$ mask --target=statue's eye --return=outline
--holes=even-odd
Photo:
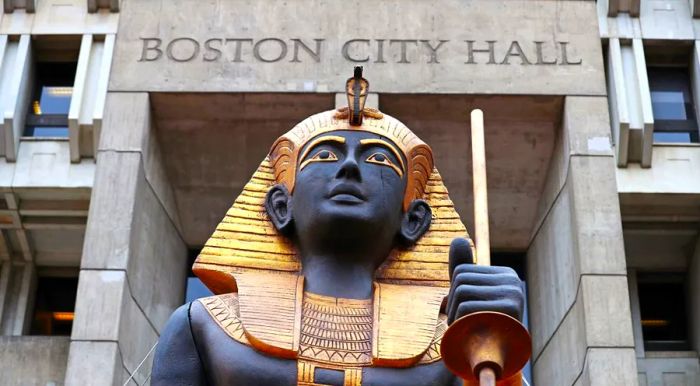
[[[314,162],[330,162],[338,160],[336,154],[329,150],[320,150],[310,157],[301,163],[299,171],[307,165]]]
[[[380,152],[378,152],[369,156],[366,160],[366,162],[376,164],[387,166],[391,168],[401,177],[403,176],[402,170],[397,166],[384,154]]]

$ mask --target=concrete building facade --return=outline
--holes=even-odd
[[[5,0],[0,27],[0,103],[4,116],[0,130],[0,383],[11,385],[148,385],[153,351],[164,323],[196,282],[190,276],[191,257],[197,253],[278,136],[309,115],[344,104],[343,84],[354,65],[363,65],[371,86],[370,104],[399,119],[433,147],[438,167],[468,230],[473,224],[469,112],[478,107],[485,111],[490,223],[494,262],[519,266],[528,289],[528,322],[534,343],[529,379],[535,385],[700,385],[700,151],[697,116],[700,111],[700,2],[691,0],[470,0],[349,2],[309,1],[267,2],[200,0]]]

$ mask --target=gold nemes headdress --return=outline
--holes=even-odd
[[[349,79],[346,85],[350,107],[316,114],[298,124],[274,143],[269,155],[263,161],[203,248],[192,269],[215,294],[236,291],[236,283],[230,278],[241,272],[256,271],[300,272],[301,265],[294,247],[289,240],[278,233],[267,216],[264,204],[266,192],[275,184],[284,184],[293,193],[300,149],[310,140],[320,134],[340,130],[359,130],[379,134],[393,141],[405,155],[408,181],[404,199],[404,209],[415,199],[425,199],[432,209],[433,219],[429,231],[410,249],[395,249],[376,273],[376,280],[381,283],[406,284],[445,287],[449,285],[448,268],[449,245],[455,237],[468,237],[466,230],[457,213],[439,174],[434,167],[431,149],[400,121],[377,110],[363,107],[369,85],[357,70],[354,77]]]

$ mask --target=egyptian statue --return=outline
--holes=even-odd
[[[335,385],[350,386],[469,385],[448,371],[440,355],[441,338],[450,324],[462,316],[481,311],[497,311],[521,320],[524,298],[520,280],[511,268],[473,265],[473,245],[434,164],[432,149],[399,120],[365,105],[369,84],[359,68],[346,83],[348,106],[309,116],[275,141],[270,150],[201,251],[192,270],[215,295],[183,305],[175,311],[162,332],[153,362],[152,385]],[[521,385],[520,374],[498,382],[500,386]]]

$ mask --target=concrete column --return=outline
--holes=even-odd
[[[607,101],[605,97],[567,97],[564,104],[561,133],[556,144],[528,253],[528,271],[530,323],[533,340],[533,370],[535,383],[545,385],[622,385],[637,386],[637,376],[620,213],[615,176],[615,161],[611,146]]]
[[[173,195],[162,165],[159,149],[151,119],[148,93],[110,93],[107,97],[102,133],[96,157],[97,167],[86,231],[76,303],[76,314],[72,333],[65,385],[122,385],[131,375],[138,384],[143,384],[149,376],[152,359],[152,349],[171,312],[183,302],[186,273],[187,248],[182,238]]]
[[[36,273],[34,265],[28,262],[14,262],[6,261],[0,268],[0,335],[11,336],[20,336],[28,333],[30,328],[31,320],[31,316],[34,304],[34,296],[36,284]]]

